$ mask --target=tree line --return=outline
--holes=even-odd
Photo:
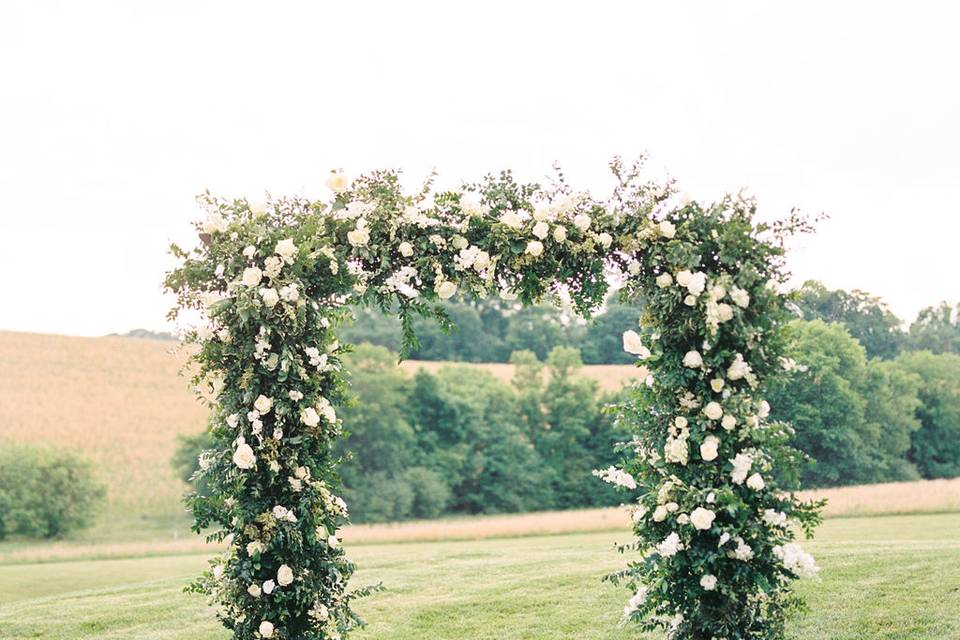
[[[613,293],[599,314],[586,322],[563,306],[543,305],[524,308],[517,303],[496,299],[460,299],[443,302],[443,308],[457,326],[452,333],[445,333],[431,318],[414,321],[421,345],[410,354],[410,359],[469,362],[509,362],[512,353],[521,350],[533,351],[542,361],[555,346],[570,346],[579,349],[584,364],[632,364],[633,358],[622,350],[620,338],[622,332],[635,326],[643,302],[623,302]],[[960,303],[953,307],[946,303],[925,308],[907,328],[882,299],[862,291],[830,290],[817,281],[807,281],[795,294],[798,316],[808,320],[817,319],[844,324],[851,335],[860,342],[869,358],[893,359],[903,351],[929,350],[934,353],[960,353]],[[357,309],[355,322],[344,329],[342,336],[346,342],[380,345],[396,352],[400,347],[400,329],[397,320],[375,309]]]
[[[377,311],[358,311],[358,322],[343,333],[344,340],[375,343],[358,344],[347,365],[356,402],[339,410],[350,435],[338,445],[344,460],[342,474],[354,521],[387,521],[455,514],[493,513],[615,505],[622,498],[590,474],[615,462],[614,444],[631,438],[605,408],[619,401],[619,393],[603,393],[596,382],[577,373],[583,363],[632,363],[622,348],[621,333],[635,327],[643,305],[610,300],[604,312],[588,323],[577,323],[561,310],[546,306],[518,309],[503,301],[457,301],[445,307],[460,330],[448,335],[427,321],[416,327],[421,343],[415,357],[434,360],[512,362],[515,374],[507,384],[482,369],[449,365],[432,374],[424,370],[410,377],[395,366],[400,337],[394,322]],[[960,476],[960,329],[956,310],[944,305],[927,309],[907,329],[880,299],[860,291],[829,290],[818,282],[807,282],[795,295],[797,319],[787,327],[797,368],[788,379],[768,390],[773,417],[793,424],[799,446],[811,459],[802,472],[805,487],[817,487]],[[191,475],[207,437],[183,438],[175,463],[186,479]]]

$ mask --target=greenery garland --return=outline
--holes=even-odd
[[[353,569],[337,534],[349,514],[340,496],[333,442],[344,434],[335,409],[347,395],[340,357],[349,349],[337,341],[336,328],[349,318],[349,304],[373,304],[385,311],[399,308],[405,350],[416,344],[411,319],[419,313],[450,324],[438,302],[457,294],[514,297],[529,303],[565,295],[583,315],[600,306],[612,279],[621,278],[626,296],[643,296],[647,308],[637,330],[623,334],[625,350],[637,356],[643,379],[618,414],[638,435],[624,447],[624,463],[596,474],[632,492],[636,542],[626,547],[643,555],[610,579],[632,590],[623,618],[647,628],[665,627],[673,638],[781,638],[793,578],[815,573],[814,561],[793,542],[795,524],[809,531],[818,521],[818,504],[800,504],[791,493],[799,454],[789,447],[790,427],[766,421],[765,381],[791,364],[780,357],[784,301],[775,286],[782,281],[782,237],[806,227],[797,216],[772,227],[754,222],[755,203],[735,196],[708,207],[675,198],[671,185],[642,181],[639,162],[629,167],[616,160],[610,164],[617,183],[606,202],[570,189],[559,173],[551,188],[517,183],[508,171],[450,191],[435,191],[429,180],[417,194],[405,195],[394,172],[376,172],[349,182],[339,173],[330,174],[331,203],[283,197],[256,211],[247,201],[200,197],[208,217],[197,225],[201,243],[193,250],[170,249],[181,262],[164,283],[178,297],[171,318],[202,319],[185,337],[197,345],[193,383],[212,406],[210,428],[216,445],[200,458],[210,497],[189,496],[197,530],[227,544],[227,550],[192,587],[213,597],[222,621],[238,639],[338,640],[362,623],[350,602],[378,588],[348,589]]]

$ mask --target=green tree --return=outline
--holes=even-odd
[[[901,327],[902,321],[893,314],[882,299],[860,290],[847,291],[827,289],[821,282],[811,280],[804,283],[797,295],[797,305],[807,320],[818,319],[828,322],[841,322],[846,326],[849,332],[864,348],[868,357],[893,358],[898,354],[903,345],[905,337]]]
[[[929,307],[922,310],[915,321],[909,327],[909,344],[913,350],[928,350],[934,353],[949,353],[960,354],[960,302],[952,309],[948,303],[944,302],[936,307]]]
[[[540,360],[544,360],[552,349],[557,346],[568,343],[569,332],[565,327],[560,313],[555,307],[544,305],[538,305],[521,309],[511,316],[505,339],[506,346],[511,352],[519,350],[531,350]]]
[[[420,371],[415,378],[410,411],[418,432],[421,465],[434,471],[449,481],[453,494],[453,510],[466,513],[503,512],[530,510],[551,503],[549,483],[545,475],[542,461],[518,422],[513,395],[507,387],[485,372],[463,367],[443,367],[436,376]]]
[[[919,390],[920,405],[916,411],[922,427],[912,433],[910,458],[925,478],[940,478],[960,476],[960,356],[953,354],[934,354],[928,351],[903,353],[898,359],[898,363],[921,379]]]
[[[900,481],[917,479],[919,474],[915,466],[908,459],[912,435],[922,426],[916,414],[920,406],[919,392],[921,380],[917,375],[908,370],[899,362],[875,359],[868,362],[862,393],[866,401],[865,410],[865,443],[873,460],[875,481]]]
[[[816,461],[804,469],[802,480],[806,486],[831,486],[869,482],[874,477],[866,443],[872,437],[867,432],[865,419],[866,403],[861,393],[866,379],[866,359],[863,347],[851,337],[844,325],[837,323],[828,324],[820,320],[808,321],[797,320],[790,323],[789,328],[794,358],[806,368],[791,379],[775,385],[769,395],[773,418],[791,423],[797,432],[797,447]]]
[[[337,453],[348,460],[340,469],[354,519],[359,522],[366,521],[399,520],[412,515],[414,492],[402,478],[415,459],[416,435],[407,418],[408,381],[396,366],[396,356],[383,347],[359,344],[348,360],[351,373],[350,384],[354,400],[340,411],[349,436],[337,443]]]
[[[65,450],[17,444],[3,443],[0,447],[0,539],[12,534],[33,537],[51,538],[61,536],[89,526],[105,495],[105,489],[97,478],[90,463]]]

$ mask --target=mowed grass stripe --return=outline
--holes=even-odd
[[[626,593],[600,581],[602,575],[621,566],[628,559],[613,552],[613,543],[627,541],[627,532],[603,532],[507,539],[362,545],[349,549],[361,568],[356,577],[357,585],[383,581],[388,590],[360,603],[358,608],[372,623],[354,640],[621,640],[659,637],[616,626]],[[822,566],[822,582],[802,581],[797,589],[808,598],[811,611],[796,618],[789,627],[793,640],[960,640],[960,514],[831,519],[821,528],[816,541],[806,543]],[[19,593],[15,601],[0,605],[0,638],[115,639],[133,640],[186,639],[215,640],[228,638],[201,597],[182,593],[184,583],[204,566],[205,555],[116,561],[68,562],[0,567],[0,594]]]

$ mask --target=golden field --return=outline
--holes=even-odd
[[[187,378],[177,375],[186,355],[173,342],[121,337],[90,338],[7,332],[0,332],[0,440],[48,443],[74,448],[96,463],[107,485],[110,509],[139,514],[172,514],[180,512],[179,497],[184,488],[169,464],[178,434],[193,434],[203,429],[208,411],[190,392]],[[635,369],[629,366],[585,366],[584,374],[596,378],[603,389],[617,389],[629,379]],[[477,364],[499,379],[508,382],[513,372],[510,364]],[[434,372],[446,363],[412,361],[401,364],[403,370],[411,373],[421,367]]]

